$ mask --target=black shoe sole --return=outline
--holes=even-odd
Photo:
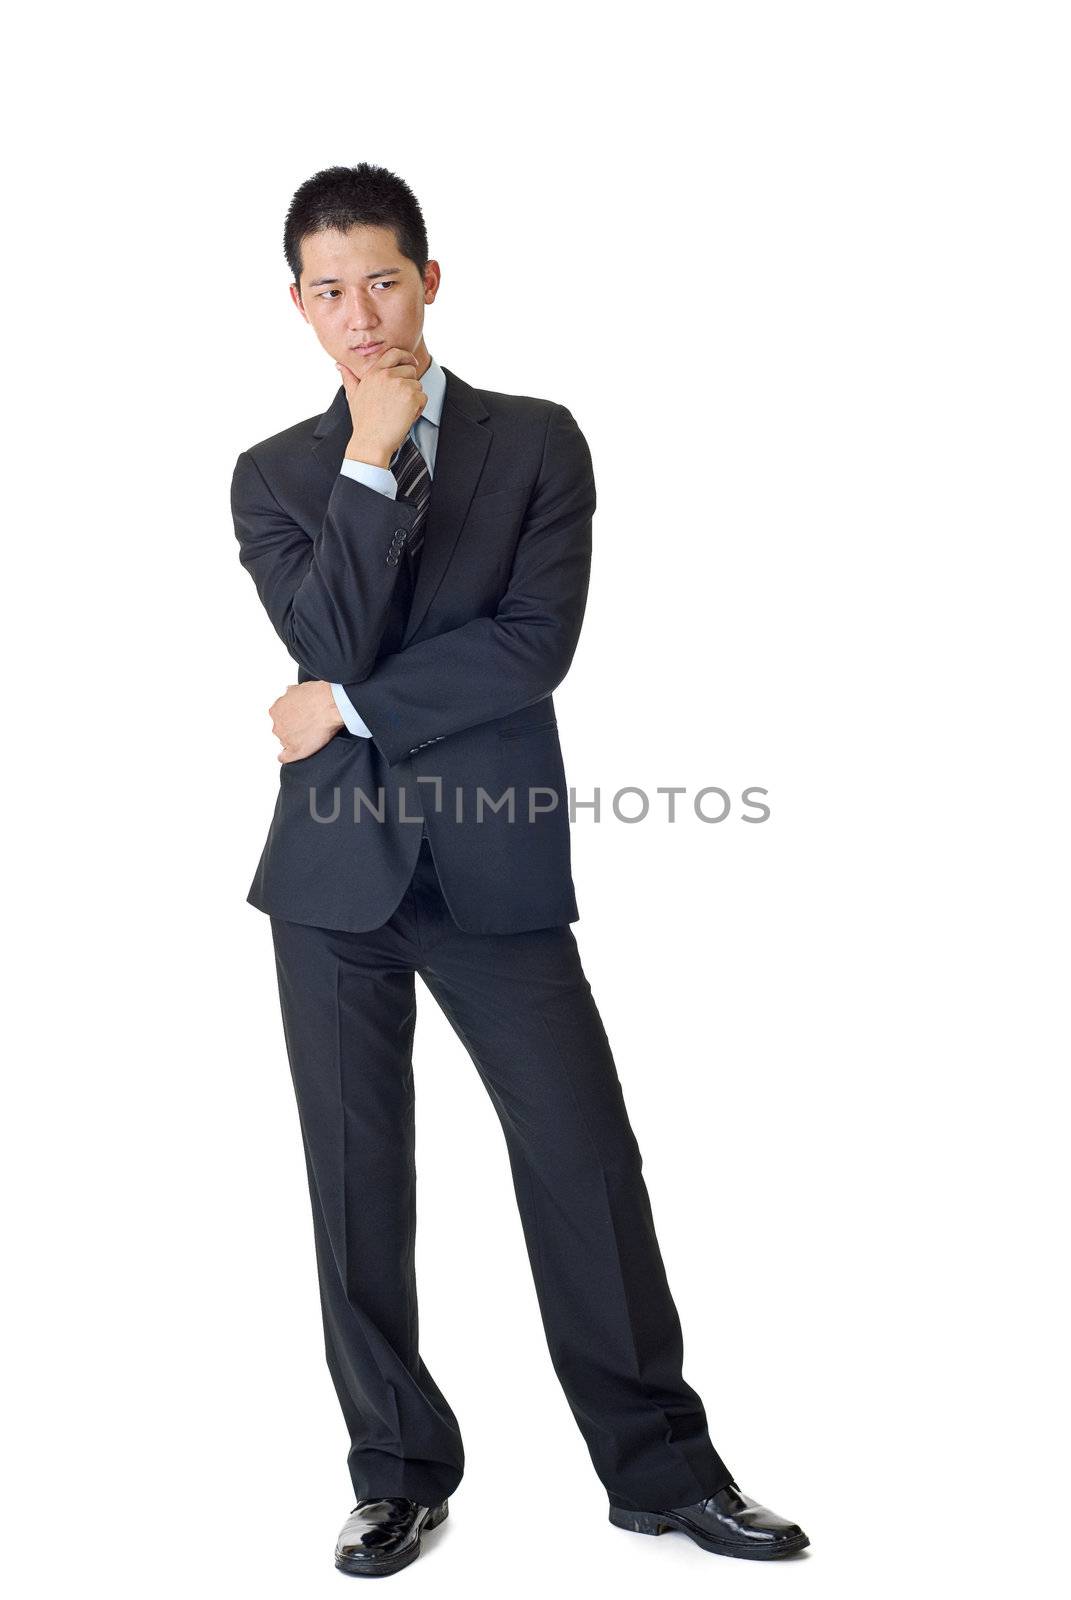
[[[363,1577],[378,1577],[390,1575],[404,1568],[417,1559],[421,1552],[421,1540],[425,1532],[440,1525],[449,1514],[448,1501],[444,1501],[439,1507],[431,1509],[423,1523],[417,1538],[409,1549],[395,1556],[378,1558],[374,1557],[347,1557],[336,1555],[335,1560],[336,1569],[348,1575]]]
[[[704,1549],[716,1553],[744,1559],[775,1559],[801,1551],[810,1544],[809,1537],[802,1531],[775,1544],[763,1546],[753,1546],[715,1538],[698,1530],[671,1512],[659,1513],[635,1511],[609,1506],[609,1520],[614,1526],[641,1533],[656,1535],[673,1531],[683,1532]]]

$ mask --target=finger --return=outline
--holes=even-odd
[[[374,366],[380,368],[388,368],[396,366],[411,366],[415,368],[417,364],[415,353],[400,347],[390,347],[374,362]]]

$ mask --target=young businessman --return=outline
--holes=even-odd
[[[327,410],[240,452],[231,499],[241,558],[299,676],[270,709],[282,762],[276,813],[247,899],[271,918],[283,1022],[308,1171],[327,1360],[351,1437],[348,1465],[358,1502],[338,1538],[335,1565],[351,1575],[384,1576],[414,1560],[464,1474],[460,1426],[419,1351],[416,1283],[413,1047],[418,973],[470,1054],[500,1118],[551,1360],[607,1495],[612,1523],[639,1532],[683,1531],[705,1550],[757,1559],[784,1556],[809,1544],[804,1531],[743,1494],[710,1440],[703,1403],[682,1375],[682,1337],[615,1063],[569,924],[579,919],[570,871],[568,797],[552,698],[575,652],[587,596],[595,491],[588,445],[568,409],[552,401],[477,389],[433,360],[422,330],[440,283],[418,204],[405,182],[367,163],[319,172],[294,194],[283,235],[293,302],[337,367],[342,383]]]

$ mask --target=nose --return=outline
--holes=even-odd
[[[347,325],[349,332],[355,335],[365,334],[375,329],[378,320],[372,302],[355,287],[347,307]]]

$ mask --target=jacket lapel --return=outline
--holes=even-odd
[[[485,422],[489,414],[475,390],[444,366],[446,384],[436,449],[435,466],[415,589],[401,646],[405,647],[418,628],[450,562],[482,470],[493,434]],[[313,433],[312,451],[332,484],[339,471],[352,428],[344,386],[340,387],[331,405],[318,421]]]

